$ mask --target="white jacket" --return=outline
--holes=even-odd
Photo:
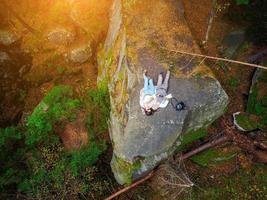
[[[141,107],[144,108],[146,107],[151,108],[154,110],[157,110],[159,108],[163,108],[167,107],[168,103],[169,103],[169,99],[172,98],[172,95],[170,94],[163,97],[164,98],[163,101],[159,102],[157,100],[156,94],[152,95],[145,95],[144,93],[144,89],[141,89],[140,92],[140,100],[139,102]]]

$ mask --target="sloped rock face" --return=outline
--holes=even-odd
[[[133,180],[142,177],[174,152],[179,144],[179,136],[200,128],[206,127],[222,114],[228,103],[228,96],[214,77],[209,68],[204,65],[202,61],[192,57],[178,54],[171,51],[173,49],[198,53],[200,52],[191,35],[183,15],[183,6],[179,1],[169,0],[159,0],[152,3],[148,0],[138,1],[126,1],[114,0],[109,30],[103,51],[99,56],[99,68],[98,85],[108,83],[111,100],[110,136],[112,140],[114,151],[111,166],[116,179],[120,184],[129,183]],[[143,87],[142,73],[145,68],[151,77],[156,81],[158,73],[167,70],[169,65],[173,66],[169,87],[169,93],[186,104],[186,109],[180,112],[175,111],[170,103],[165,109],[161,109],[152,116],[148,117],[142,114],[139,102],[139,92]]]

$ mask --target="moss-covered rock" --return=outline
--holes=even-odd
[[[98,83],[108,82],[111,104],[110,135],[114,150],[114,156],[111,164],[115,177],[120,184],[129,183],[129,178],[134,180],[143,176],[174,152],[180,144],[180,135],[206,127],[223,113],[228,102],[228,97],[208,67],[199,60],[172,52],[171,49],[179,49],[185,51],[201,52],[194,41],[183,15],[182,6],[179,1],[161,0],[152,3],[148,0],[140,1],[127,1],[115,0],[112,7],[109,31],[103,49],[98,55],[99,70]],[[170,103],[165,109],[161,109],[152,116],[148,117],[143,115],[139,103],[139,93],[143,86],[143,79],[142,74],[145,68],[151,77],[155,80],[158,74],[167,70],[172,64],[169,92],[178,99],[185,102],[187,108],[180,112],[175,111]],[[133,167],[138,162],[138,168]],[[120,163],[128,163],[126,165]]]
[[[260,119],[258,124],[259,128],[264,129],[266,129],[267,125],[267,73],[266,71],[261,69],[257,69],[253,77],[252,83],[251,87],[246,111],[251,114],[257,115]]]
[[[257,129],[261,127],[260,122],[260,118],[257,116],[252,114],[246,113],[242,113],[238,112],[233,114],[234,119],[234,123],[237,127],[239,130],[244,131],[252,131]]]

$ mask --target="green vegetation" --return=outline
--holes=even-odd
[[[259,123],[261,124],[258,126],[263,128],[267,126],[267,93],[263,96],[262,97],[258,97],[258,89],[257,84],[252,88],[252,92],[250,94],[247,107],[247,112],[250,113],[254,114],[260,117],[260,119]]]
[[[78,151],[74,151],[72,154],[71,163],[71,169],[74,176],[79,176],[77,175],[87,167],[85,166],[90,166],[95,163],[98,159],[99,156],[102,152],[98,145],[95,143],[91,143],[91,144],[84,148]]]
[[[200,139],[205,137],[208,133],[206,129],[199,129],[195,131],[191,131],[181,136],[180,140],[181,142],[181,146],[180,144],[176,150],[177,151],[181,151],[183,150],[189,145],[193,142]]]
[[[130,163],[126,161],[121,158],[114,156],[114,159],[116,159],[113,164],[113,170],[117,171],[118,173],[121,177],[120,178],[128,185],[132,183],[132,176],[134,171],[139,169],[141,168],[141,164],[140,160],[134,163]]]
[[[255,84],[252,88],[250,92],[248,101],[247,106],[246,112],[247,111],[249,113],[255,114],[255,106],[257,102],[257,98],[258,90],[257,84]]]
[[[72,120],[76,118],[77,109],[75,114],[74,110],[78,108],[80,103],[78,99],[72,99],[73,93],[72,89],[67,86],[57,86],[52,89],[49,93],[40,103],[35,109],[32,114],[29,118],[26,127],[27,131],[26,132],[26,144],[30,145],[34,145],[40,141],[48,143],[52,142],[50,140],[55,138],[51,134],[49,138],[49,134],[53,132],[53,127],[55,123],[65,120]]]
[[[192,157],[189,159],[196,163],[200,165],[201,166],[205,167],[211,164],[218,164],[224,161],[230,160],[236,156],[236,153],[229,152],[225,153],[224,152],[220,152],[217,150],[213,149],[209,149]]]
[[[245,130],[248,131],[257,130],[255,129],[260,128],[260,123],[255,120],[251,119],[249,115],[244,113],[245,114],[240,114],[236,116],[236,120],[237,124]]]
[[[205,190],[201,189],[200,191],[199,187],[194,187],[190,194],[181,199],[190,200],[204,200],[209,199],[213,200],[222,199],[232,199],[236,200],[243,199],[241,200],[258,199],[266,199],[267,195],[267,170],[266,166],[258,164],[254,166],[250,172],[243,171],[245,170],[240,170],[228,177],[223,176],[218,178],[216,182],[210,179],[204,183],[205,187]],[[195,184],[203,188],[203,181],[200,186],[200,182],[204,180],[198,179]],[[208,176],[206,173],[204,176]]]
[[[100,180],[96,180],[92,181],[98,169],[93,166],[97,161],[102,152],[107,148],[103,139],[98,139],[99,133],[106,131],[109,114],[109,99],[105,89],[89,90],[87,97],[74,98],[75,94],[70,86],[56,86],[48,93],[34,110],[30,117],[29,117],[25,126],[4,128],[6,129],[0,129],[0,152],[1,163],[0,170],[0,197],[6,199],[6,195],[20,193],[27,196],[28,198],[49,199],[54,199],[71,197],[75,199],[80,195],[87,196],[89,191],[104,195],[107,183]],[[86,110],[88,116],[87,120],[88,136],[89,140],[87,145],[83,146],[81,149],[69,152],[65,151],[63,144],[60,141],[59,136],[55,134],[55,130],[63,130],[65,124],[75,120],[80,109]],[[88,195],[86,198],[91,199]]]
[[[108,123],[110,112],[110,101],[107,89],[104,85],[98,87],[98,89],[93,89],[89,91],[85,99],[84,103],[88,111],[89,110],[90,111],[87,119],[87,126],[91,127],[91,124],[94,128],[94,130],[90,130],[95,132],[93,133],[101,133],[107,130],[108,128]],[[98,123],[93,123],[93,122],[97,122]]]
[[[58,73],[61,74],[63,74],[66,70],[66,68],[62,66],[57,66],[57,68],[56,68]]]
[[[240,80],[239,80],[236,78],[232,76],[231,76],[229,80],[228,81],[230,86],[234,89],[236,89],[240,84]]]
[[[236,0],[237,5],[248,5],[249,4],[249,0]]]

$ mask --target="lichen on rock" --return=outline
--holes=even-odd
[[[112,7],[109,31],[102,52],[98,55],[99,70],[98,83],[107,82],[110,94],[111,107],[110,128],[110,135],[113,145],[113,158],[111,164],[116,180],[121,184],[128,183],[145,175],[161,162],[169,157],[181,143],[179,139],[181,135],[201,128],[205,128],[223,113],[228,103],[228,97],[208,67],[202,62],[189,56],[180,55],[169,50],[177,49],[199,53],[200,51],[191,34],[183,15],[180,2],[169,0],[159,0],[152,3],[148,0],[138,1],[127,1],[115,0]],[[158,74],[167,70],[173,64],[169,87],[169,93],[186,104],[186,109],[177,113],[170,104],[165,109],[161,109],[149,117],[142,114],[139,102],[139,92],[143,85],[142,74],[145,68],[155,81]]]

